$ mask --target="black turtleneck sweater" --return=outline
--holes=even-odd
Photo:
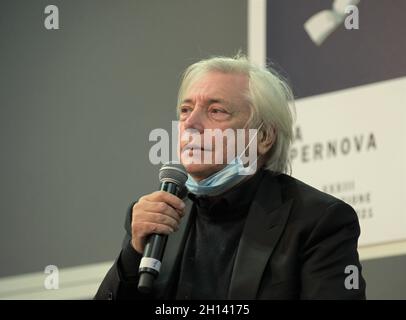
[[[259,170],[255,175],[229,191],[218,197],[198,197],[189,193],[189,198],[195,203],[194,210],[195,220],[191,227],[185,247],[179,270],[178,284],[176,294],[176,299],[226,299],[238,246],[248,211],[260,181],[263,175],[263,170]]]
[[[193,211],[194,220],[191,226],[180,263],[177,267],[177,287],[172,288],[173,299],[226,299],[231,278],[233,265],[241,235],[249,208],[257,190],[259,183],[263,176],[264,171],[260,169],[255,175],[218,197],[197,197],[192,194],[187,195],[194,202]],[[138,283],[138,268],[142,255],[135,251],[129,241],[122,251],[118,260],[119,272],[123,281]]]

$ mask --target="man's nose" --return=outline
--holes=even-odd
[[[187,129],[195,129],[199,131],[201,133],[203,133],[204,129],[204,120],[205,114],[201,108],[195,107],[192,112],[191,112],[187,118],[184,123],[184,128]]]

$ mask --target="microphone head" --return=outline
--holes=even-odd
[[[159,171],[159,179],[161,183],[166,182],[171,182],[176,184],[180,187],[178,188],[183,188],[188,178],[188,176],[185,168],[182,164],[169,162],[169,163],[164,164]]]

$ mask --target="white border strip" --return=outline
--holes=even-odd
[[[266,66],[266,0],[248,0],[247,21],[247,33],[248,37],[247,41],[248,45],[248,56],[251,61],[261,66]]]
[[[400,241],[396,242],[386,243],[368,246],[361,246],[358,248],[359,256],[361,261],[366,260],[382,258],[385,258],[393,256],[406,255],[406,241]]]

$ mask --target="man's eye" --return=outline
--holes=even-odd
[[[212,109],[211,112],[214,113],[228,113],[224,110],[220,109]]]
[[[230,117],[230,113],[224,109],[220,108],[213,108],[211,109],[209,114],[212,119],[215,120],[221,121],[226,120]]]
[[[180,110],[181,113],[185,113],[191,110],[190,109],[189,107],[181,107]]]

